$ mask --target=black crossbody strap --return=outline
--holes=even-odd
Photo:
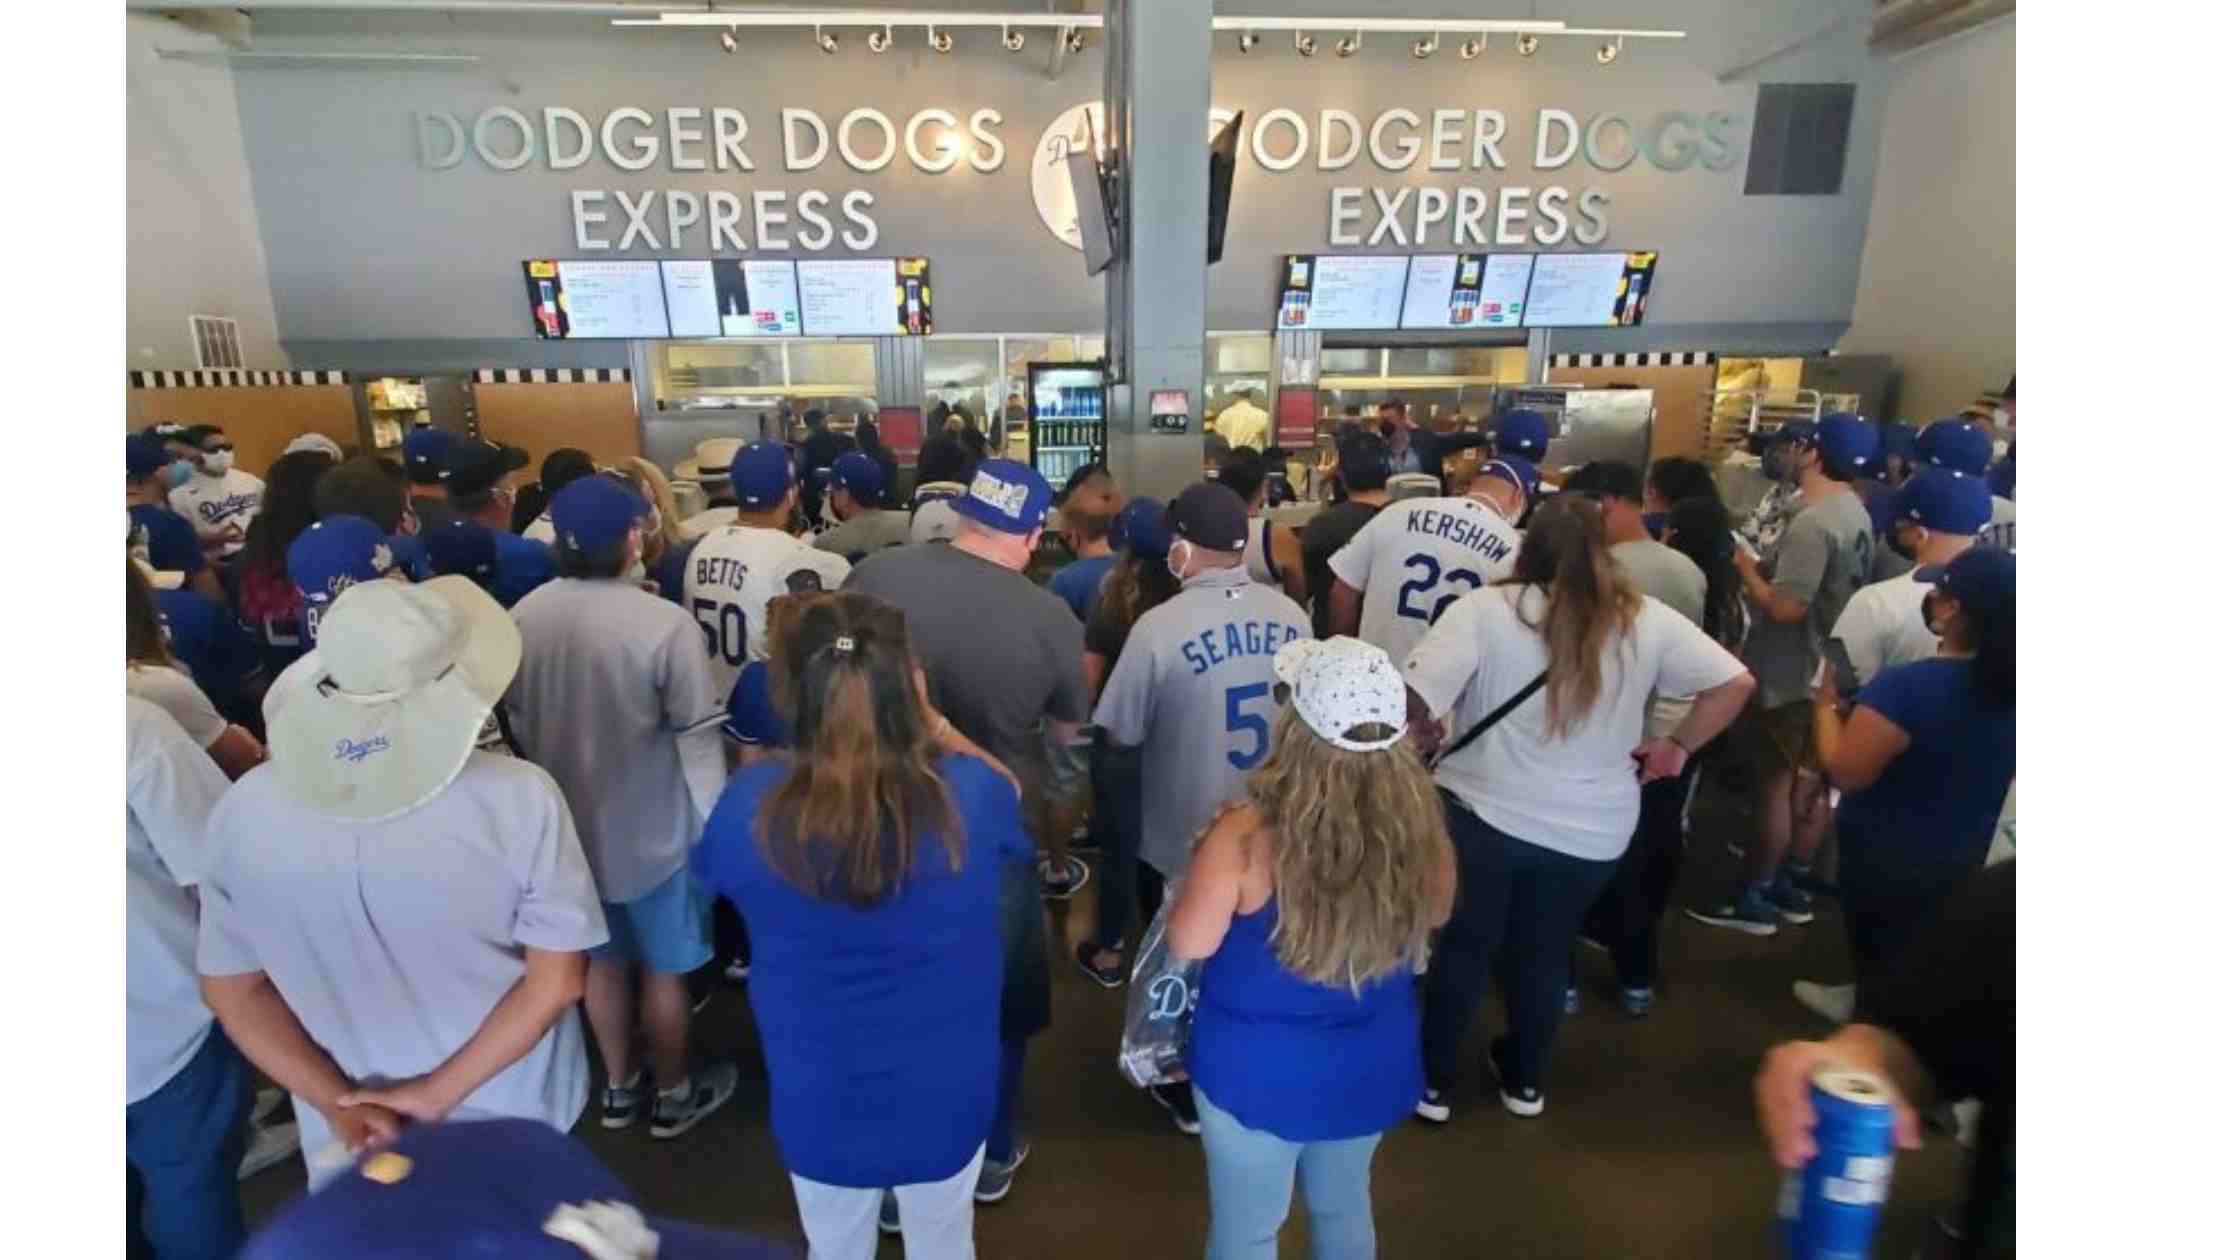
[[[1543,670],[1510,698],[1482,718],[1452,744],[1438,754],[1429,764],[1433,768],[1472,743],[1543,687],[1547,680],[1547,671]]]

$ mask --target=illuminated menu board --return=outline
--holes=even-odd
[[[1435,254],[1412,256],[1399,327],[1410,330],[1517,328],[1524,324],[1524,309],[1534,260],[1531,254]]]
[[[1404,255],[1376,256],[1355,255],[1286,255],[1276,322],[1277,330],[1391,330],[1397,328],[1408,278],[1409,258]]]
[[[1538,255],[1524,312],[1527,327],[1599,327],[1639,325],[1646,316],[1649,291],[1657,257],[1654,251]]]
[[[935,326],[929,262],[923,258],[801,260],[796,265],[802,329],[810,336],[913,336],[930,334]]]
[[[542,339],[658,338],[670,336],[660,268],[655,262],[615,260],[526,260],[523,265],[535,334]]]
[[[794,264],[791,260],[666,260],[660,263],[673,337],[791,337],[804,335]]]

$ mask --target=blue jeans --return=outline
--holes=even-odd
[[[245,1242],[246,1232],[236,1178],[244,1151],[249,1089],[247,1064],[215,1022],[203,1044],[187,1064],[153,1094],[127,1105],[127,1162],[141,1189],[130,1230],[162,1260],[217,1260],[234,1255]]]
[[[1207,1260],[1276,1260],[1278,1232],[1289,1214],[1294,1180],[1302,1186],[1309,1216],[1309,1254],[1312,1260],[1367,1260],[1375,1255],[1375,1233],[1369,1189],[1370,1164],[1382,1133],[1335,1141],[1293,1142],[1248,1127],[1192,1087],[1202,1125],[1201,1141],[1207,1161],[1212,1218],[1206,1250]]]

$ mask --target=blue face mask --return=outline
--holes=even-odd
[[[191,462],[186,460],[176,460],[165,468],[165,480],[168,489],[175,489],[185,485],[191,478],[194,472],[194,468]]]

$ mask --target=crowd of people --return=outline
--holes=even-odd
[[[473,1121],[600,1126],[676,1141],[737,1096],[738,1066],[695,1053],[691,1012],[708,976],[743,980],[769,1076],[769,1121],[813,1256],[862,1260],[889,1231],[916,1257],[971,1257],[974,1207],[1006,1198],[1032,1148],[1019,1097],[1053,1008],[1049,901],[1096,886],[1091,935],[1055,952],[1098,987],[1122,988],[1148,934],[1198,976],[1185,1080],[1149,1092],[1205,1153],[1210,1258],[1271,1257],[1297,1187],[1317,1257],[1374,1255],[1371,1162],[1381,1136],[1408,1117],[1451,1123],[1465,1055],[1481,1059],[1508,1114],[1542,1116],[1581,939],[1612,954],[1624,1011],[1648,1017],[1663,985],[1660,944],[1701,777],[1734,784],[1758,819],[1730,895],[1687,911],[1700,924],[1766,936],[1839,903],[1858,987],[1798,984],[1844,1031],[1769,1058],[1760,1106],[1777,1159],[1810,1147],[1794,1102],[1811,1064],[1880,1065],[1925,1109],[1942,1083],[1990,1102],[1962,1229],[1979,1244],[2011,1234],[2011,1065],[1932,1030],[1940,1001],[1916,959],[1951,942],[2012,796],[2015,738],[2013,456],[1994,495],[1991,440],[1958,417],[1914,431],[1837,414],[1756,437],[1773,489],[1745,517],[1695,459],[1551,468],[1548,421],[1526,410],[1444,435],[1414,425],[1398,401],[1339,433],[1324,459],[1331,500],[1297,528],[1270,520],[1266,414],[1240,395],[1206,479],[1166,502],[1131,496],[1097,463],[1055,488],[963,423],[932,426],[907,495],[895,452],[809,416],[804,442],[710,438],[673,472],[562,448],[535,469],[520,449],[421,427],[391,460],[306,434],[256,479],[215,425],[128,434],[128,1135],[137,1234],[161,1257],[234,1255],[246,1233],[235,1184],[258,1075],[286,1093],[316,1202],[352,1162]],[[1490,979],[1506,1008],[1497,1040],[1464,1045]]]

